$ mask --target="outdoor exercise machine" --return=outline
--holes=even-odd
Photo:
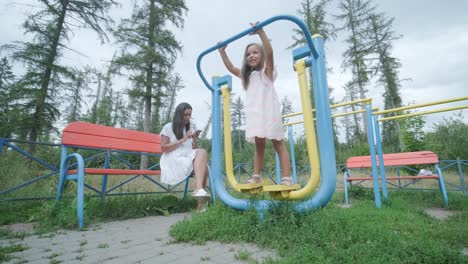
[[[293,209],[297,212],[304,212],[325,206],[331,198],[335,189],[336,165],[331,118],[329,101],[329,97],[324,58],[323,38],[318,35],[311,37],[306,25],[296,17],[285,15],[279,15],[266,20],[202,52],[197,59],[197,68],[199,76],[212,95],[212,154],[210,174],[215,192],[222,202],[231,207],[238,210],[246,210],[253,207],[257,210],[260,216],[272,206],[280,202],[279,200],[252,200],[235,198],[228,193],[223,183],[222,158],[221,101],[222,87],[227,85],[227,89],[232,89],[232,81],[230,76],[213,77],[211,85],[206,79],[201,69],[201,62],[204,56],[261,28],[276,21],[283,20],[291,21],[300,27],[304,34],[310,54],[293,54],[296,62],[294,66],[298,76],[308,153],[312,169],[311,177],[307,183],[302,189],[296,190],[270,189],[271,196],[276,199],[301,200],[293,204]],[[308,92],[306,71],[307,67],[312,67],[317,122],[316,123],[317,131],[316,136],[313,120],[310,98]],[[232,159],[227,167],[226,175],[236,190],[240,190],[242,186],[236,182],[232,172]],[[232,150],[225,149],[225,158],[232,157]],[[319,188],[312,197],[307,196],[320,184]],[[225,129],[230,129],[230,125],[225,125]],[[316,151],[316,158],[312,152]]]

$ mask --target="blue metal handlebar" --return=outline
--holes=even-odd
[[[280,16],[275,16],[257,24],[257,25],[246,30],[226,40],[221,42],[214,46],[206,50],[200,54],[197,60],[197,70],[200,77],[206,86],[209,90],[213,91],[213,89],[206,79],[201,69],[201,61],[204,56],[222,47],[227,45],[232,42],[261,28],[278,20],[288,20],[298,25],[304,33],[307,43],[312,54],[316,58],[318,57],[318,53],[314,46],[313,42],[308,29],[306,25],[302,21],[296,17],[288,15],[278,15]]]

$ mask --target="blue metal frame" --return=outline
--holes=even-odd
[[[62,144],[61,153],[61,157],[59,179],[58,187],[57,188],[56,201],[59,201],[62,197],[65,182],[69,180],[77,181],[77,189],[76,193],[77,205],[77,214],[78,224],[80,228],[84,228],[84,192],[86,187],[99,194],[99,195],[103,200],[107,193],[112,191],[120,187],[137,178],[140,175],[135,175],[126,181],[115,186],[108,190],[107,190],[107,174],[102,174],[102,183],[100,191],[93,187],[84,183],[85,176],[84,169],[85,160],[81,154],[75,152],[68,154],[68,147]],[[185,183],[183,199],[186,197],[190,176],[185,179],[171,188],[166,188],[162,185],[147,175],[142,175],[142,176],[169,192],[183,182],[187,182]],[[112,156],[117,157],[109,150],[104,150],[105,155],[104,168],[110,168],[110,159]],[[135,167],[120,157],[117,159],[123,164],[132,169],[136,168]],[[73,174],[67,174],[67,172],[70,168],[76,166],[77,173]],[[143,153],[119,151],[123,153],[142,154]],[[155,164],[149,168],[153,169],[160,164]],[[160,156],[156,154],[144,153],[153,156]],[[69,165],[70,161],[75,161],[74,164]],[[93,157],[101,156],[99,155],[94,155]],[[75,146],[73,148],[81,148]]]
[[[39,158],[34,156],[30,153],[10,143],[11,142],[25,143],[32,144],[41,145],[56,146],[60,146],[59,144],[45,143],[26,141],[20,140],[16,140],[4,138],[0,138],[0,156],[2,153],[4,146],[8,147],[17,152],[44,166],[48,168],[51,172],[44,175],[38,176],[33,179],[22,183],[5,190],[0,191],[0,195],[4,195],[27,186],[45,179],[59,173],[59,168]]]

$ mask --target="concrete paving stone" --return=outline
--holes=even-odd
[[[61,230],[47,234],[26,236],[23,240],[17,239],[0,239],[0,246],[7,246],[13,244],[24,244],[30,248],[22,252],[16,252],[11,255],[15,258],[6,263],[16,263],[19,259],[35,264],[50,263],[52,258],[63,263],[97,264],[106,263],[114,264],[141,263],[165,263],[180,264],[201,263],[205,264],[220,263],[246,263],[235,259],[235,255],[241,250],[249,251],[251,258],[260,262],[267,257],[278,258],[277,254],[270,250],[261,249],[252,244],[234,244],[209,241],[203,245],[197,245],[192,242],[182,243],[173,243],[169,232],[170,226],[186,218],[190,218],[190,213],[184,213],[167,216],[158,216],[102,223],[93,225],[82,231],[68,230]]]

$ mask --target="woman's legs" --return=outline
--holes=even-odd
[[[195,185],[194,192],[195,192],[202,188],[205,188],[207,183],[208,173],[207,163],[208,163],[207,153],[206,150],[202,149],[198,149],[195,157],[193,163],[194,171]]]
[[[207,185],[208,171],[207,165],[208,159],[206,150],[202,149],[198,149],[195,157],[193,162],[195,183],[194,193],[198,191],[200,189],[205,189],[206,185]],[[197,210],[200,211],[204,210],[207,201],[202,199],[198,199],[197,202]]]
[[[261,138],[255,137],[255,147],[254,166],[254,175],[261,175],[261,174],[263,167],[264,158],[265,146],[266,142],[265,138]]]
[[[291,175],[291,167],[289,154],[285,145],[283,141],[273,140],[272,141],[273,145],[279,157],[282,174],[282,177],[287,177]]]

